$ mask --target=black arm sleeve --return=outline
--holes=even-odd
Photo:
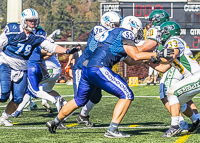
[[[128,45],[136,47],[135,42],[131,40],[122,40],[122,44],[124,45]]]

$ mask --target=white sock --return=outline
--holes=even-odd
[[[26,94],[25,94],[23,98],[23,101],[21,102],[16,110],[16,111],[20,111],[20,113],[28,102],[30,98],[30,95]],[[32,102],[31,99],[30,102]]]
[[[196,121],[197,119],[197,117],[193,111],[193,115],[190,117],[189,117],[192,122]]]
[[[179,116],[174,116],[176,117],[171,117],[171,124],[172,126],[176,126],[179,125]]]
[[[52,102],[53,104],[56,103],[56,99],[52,96],[46,92],[44,91],[40,91],[42,90],[38,91],[36,96],[42,99],[45,99]]]
[[[42,100],[42,104],[48,103],[47,102],[47,100],[45,99],[40,99]]]
[[[63,101],[62,104],[63,107],[67,102],[68,101]]]
[[[11,118],[11,115],[7,114],[5,111],[3,112],[1,117],[7,120],[10,116]]]
[[[82,116],[88,116],[89,112],[91,111],[95,104],[93,103],[89,100],[86,105],[82,108],[81,113]]]
[[[179,124],[181,121],[185,121],[184,120],[183,116],[179,116]]]

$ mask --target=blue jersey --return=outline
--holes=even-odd
[[[9,23],[5,28],[5,33],[8,39],[8,44],[5,46],[4,51],[5,54],[11,57],[20,58],[22,57],[23,59],[28,60],[35,47],[39,46],[46,38],[46,33],[44,30],[40,29],[38,29],[32,32],[27,36],[26,35],[23,30],[20,24],[14,23]]]
[[[89,36],[87,43],[87,45],[81,56],[79,57],[75,64],[73,68],[74,70],[78,69],[82,69],[82,63],[96,50],[98,41],[99,39],[105,31],[109,30],[103,26],[97,25],[95,26],[94,26]]]
[[[99,40],[98,45],[98,47],[88,59],[89,61],[87,65],[87,67],[95,67],[93,66],[102,67],[108,67],[112,68],[112,66],[120,61],[121,59],[126,57],[127,55],[125,51],[123,46],[123,42],[129,41],[130,43],[134,43],[135,37],[133,32],[129,30],[122,28],[116,28],[109,30],[104,33]]]

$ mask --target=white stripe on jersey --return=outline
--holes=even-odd
[[[28,88],[33,95],[37,97],[37,91],[35,91],[32,87],[30,82],[28,78],[27,82],[28,80]]]

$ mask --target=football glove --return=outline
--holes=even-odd
[[[68,49],[66,50],[66,54],[72,54],[80,50],[79,49],[79,48],[74,47],[70,49]]]
[[[171,54],[174,54],[174,49],[168,49],[166,44],[165,48],[164,46],[160,44],[157,51],[156,50],[157,54],[157,58],[162,58],[160,57],[167,58],[171,58],[172,57]]]
[[[159,57],[156,58],[153,56],[152,55],[150,61],[155,64],[159,64],[161,60]]]

